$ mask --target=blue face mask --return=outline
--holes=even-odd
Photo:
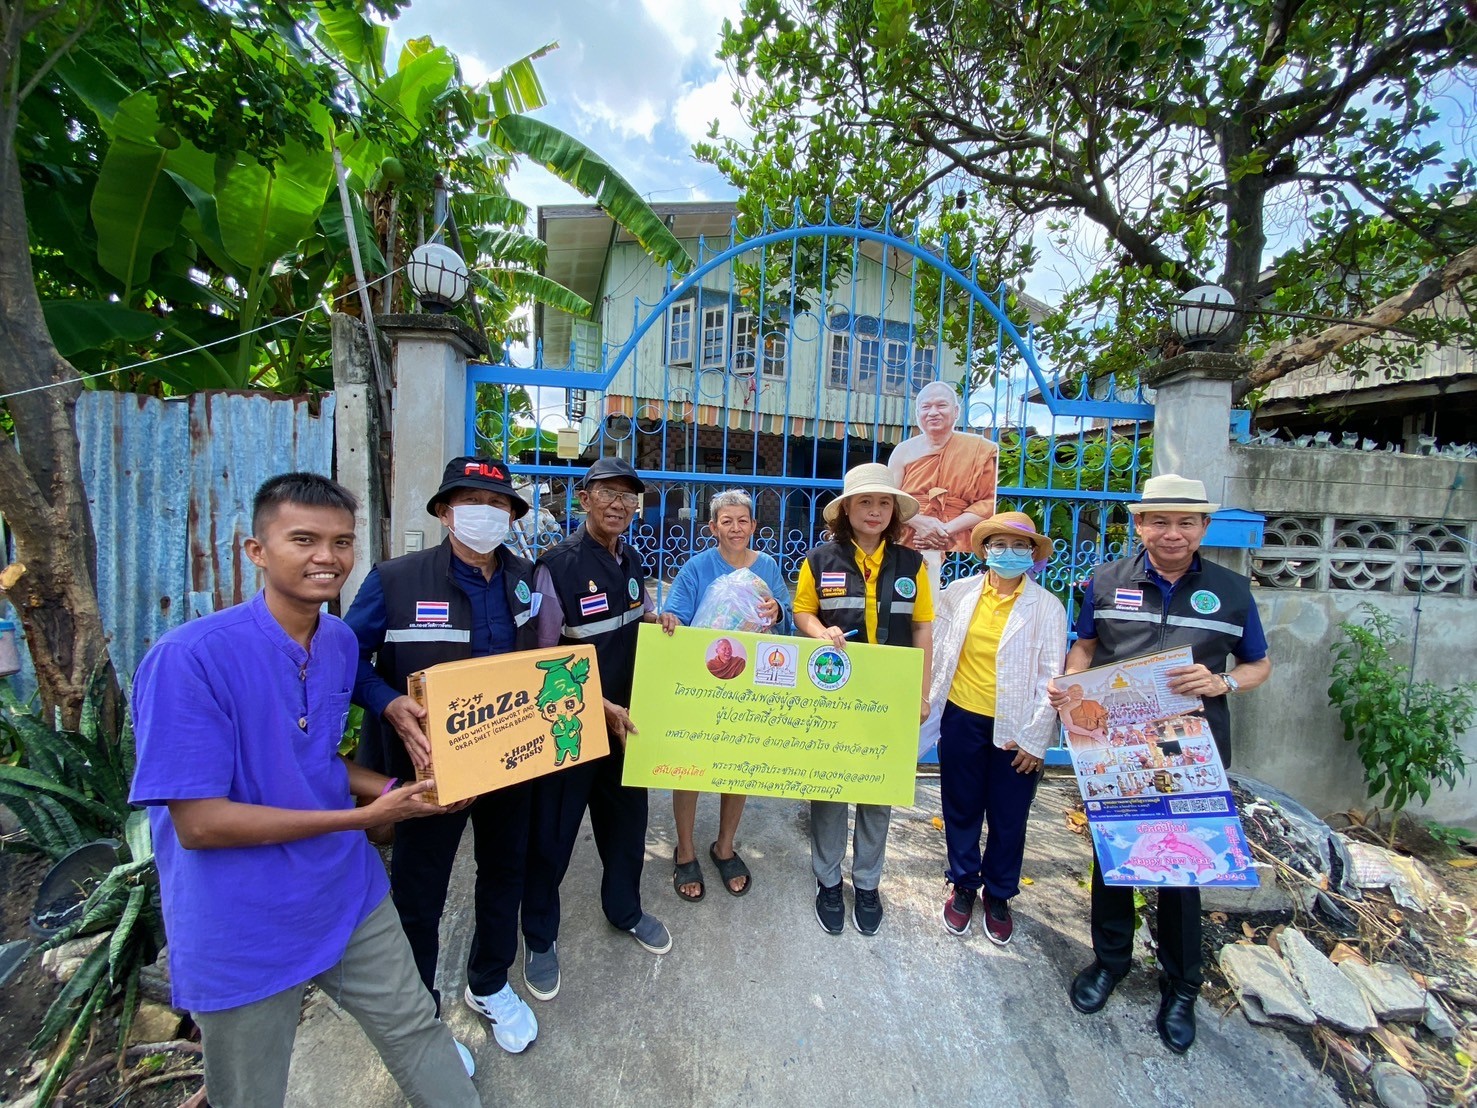
[[[985,564],[1000,577],[1008,579],[1019,577],[1034,566],[1035,560],[1034,551],[1019,552],[1006,551],[998,553],[992,552],[988,553]]]

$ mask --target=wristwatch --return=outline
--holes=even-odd
[[[1226,688],[1227,695],[1240,691],[1240,684],[1228,673],[1223,673],[1219,675]]]

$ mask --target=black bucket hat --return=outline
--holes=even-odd
[[[507,465],[500,460],[484,457],[462,456],[453,459],[446,465],[441,486],[427,503],[427,512],[435,516],[437,505],[446,500],[449,491],[460,488],[478,489],[505,495],[513,502],[512,519],[521,519],[529,510],[529,505],[513,487]]]
[[[636,492],[644,493],[645,487],[633,466],[624,459],[612,456],[598,459],[590,467],[580,482],[580,488],[586,488],[594,481],[623,478],[633,483]]]

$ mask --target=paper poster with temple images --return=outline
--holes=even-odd
[[[1200,699],[1171,692],[1167,671],[1194,663],[1189,647],[1127,659],[1055,679],[1070,699],[1060,715],[1105,884],[1136,886],[1258,885],[1251,854],[1209,723],[1198,711]]]

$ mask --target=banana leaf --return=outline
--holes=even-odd
[[[671,264],[681,272],[693,267],[694,261],[663,221],[625,179],[606,161],[574,137],[546,123],[528,116],[516,115],[499,120],[495,130],[503,140],[500,145],[533,158],[562,180],[591,198],[636,239],[658,262]]]

